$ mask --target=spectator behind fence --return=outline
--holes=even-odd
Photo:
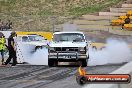
[[[122,28],[120,29],[123,29],[124,25],[125,24],[129,24],[131,22],[131,18],[130,20],[129,16],[128,14],[126,20],[125,18],[123,25],[122,23]]]
[[[3,20],[1,23],[1,29],[3,32],[4,29],[4,25],[5,27]]]
[[[6,24],[8,27],[8,29],[12,29],[12,23],[9,19],[8,22]]]
[[[12,23],[9,19],[7,23],[4,23],[0,18],[0,30],[2,31],[12,29]]]

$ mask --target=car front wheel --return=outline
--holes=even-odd
[[[87,59],[83,60],[82,61],[82,67],[86,67],[87,65]]]
[[[49,59],[48,61],[48,65],[49,67],[53,67],[58,65],[58,62],[55,60]]]

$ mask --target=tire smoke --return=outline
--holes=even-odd
[[[131,61],[132,59],[131,49],[128,46],[128,44],[122,41],[114,40],[108,40],[106,45],[105,48],[104,48],[101,50],[96,50],[90,47],[89,50],[89,55],[90,57],[88,61],[88,66],[94,66],[98,65],[113,64],[127,62]],[[31,53],[33,48],[33,46],[25,45],[24,44],[21,48],[22,53],[24,58],[24,61],[30,63],[28,64],[37,65],[48,65],[48,52],[47,48],[39,49],[35,52]]]
[[[48,49],[46,48],[41,49],[37,49],[37,51],[34,51],[35,46],[31,45],[23,44],[22,43],[19,45],[20,51],[19,49],[18,53],[22,54],[18,56],[17,54],[18,57],[16,57],[20,59],[20,61],[23,61],[32,65],[48,65]]]
[[[48,50],[45,48],[41,49],[39,49],[35,52],[34,52],[30,58],[30,59],[27,60],[28,63],[34,65],[48,65]]]
[[[119,63],[128,62],[132,60],[132,56],[131,52],[132,54],[130,47],[129,49],[128,44],[122,41],[109,39],[108,41],[107,39],[107,43],[105,47],[106,48],[104,48],[101,50],[96,50],[92,48],[89,49],[89,52],[90,58],[88,62],[88,66],[102,65],[107,64],[114,64]]]
[[[63,26],[63,31],[69,31],[67,32],[73,31],[77,31],[77,29],[78,29],[76,24],[64,23]]]

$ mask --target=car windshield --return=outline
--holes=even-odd
[[[43,37],[39,36],[23,36],[22,39],[22,41],[26,42],[35,41],[43,41],[45,39]]]
[[[40,41],[44,40],[43,37],[39,36],[29,36],[29,40],[32,41]]]
[[[63,41],[69,41],[76,42],[80,42],[84,41],[84,37],[83,34],[77,33],[64,33],[60,34],[54,34],[53,39],[53,41],[58,41],[56,42]]]

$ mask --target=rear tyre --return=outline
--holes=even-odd
[[[42,49],[42,46],[36,46],[35,49],[36,52],[38,49]]]

